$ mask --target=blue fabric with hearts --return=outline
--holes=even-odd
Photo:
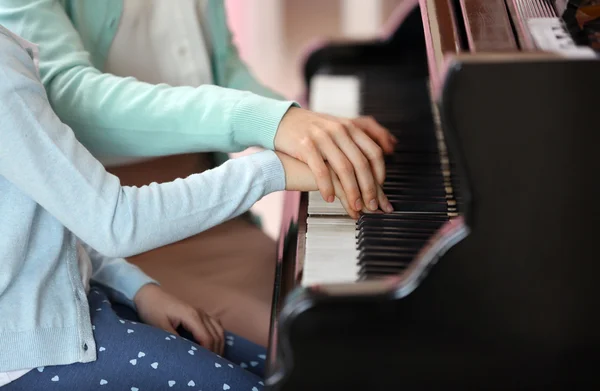
[[[77,363],[63,366],[41,367],[0,388],[3,391],[28,390],[62,391],[72,389],[80,390],[121,391],[173,390],[234,391],[238,390],[257,391],[264,389],[263,379],[266,356],[266,349],[231,333],[226,333],[226,343],[224,357],[220,357],[190,340],[191,336],[185,332],[178,336],[172,335],[163,330],[141,323],[135,312],[119,304],[112,304],[101,289],[94,287],[88,296],[98,356],[96,361],[88,363]]]

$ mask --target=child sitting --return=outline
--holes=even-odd
[[[0,26],[0,216],[0,248],[3,252],[0,267],[0,386],[3,390],[64,390],[68,389],[137,390],[159,389],[258,390],[263,386],[262,378],[266,352],[263,348],[223,331],[219,321],[165,293],[156,282],[122,258],[178,241],[245,212],[260,198],[274,191],[287,190],[305,191],[318,190],[312,172],[305,164],[282,153],[267,151],[232,160],[215,169],[172,182],[135,188],[122,186],[76,139],[72,131],[58,119],[51,108],[26,43]],[[337,196],[347,205],[339,181],[332,171]],[[185,332],[193,342],[178,335],[178,331]],[[387,201],[381,193],[379,201],[383,206]]]

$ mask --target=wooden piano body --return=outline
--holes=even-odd
[[[387,64],[402,74],[429,80],[432,111],[445,142],[459,193],[459,217],[447,221],[402,273],[389,278],[350,283],[298,286],[304,258],[308,195],[288,193],[279,251],[278,283],[275,290],[271,351],[267,387],[274,390],[430,390],[451,388],[491,390],[569,390],[598,388],[600,377],[595,372],[600,341],[600,267],[596,241],[600,231],[600,161],[596,154],[600,145],[599,103],[600,61],[584,50],[568,48],[559,53],[540,49],[529,29],[528,18],[553,16],[550,0],[425,0],[404,2],[392,34],[379,41],[354,44],[329,44],[313,52],[305,64],[307,87],[316,74],[346,72],[349,66],[371,67]]]

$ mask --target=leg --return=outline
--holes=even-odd
[[[266,356],[267,352],[265,348],[237,335],[226,331],[225,333],[226,343],[223,356],[232,363],[238,365],[243,368],[264,379],[265,373]],[[120,304],[113,304],[113,309],[117,316],[125,320],[127,325],[129,322],[140,323],[141,321],[135,311],[128,307]],[[181,337],[196,343],[193,335],[183,328],[176,330]]]
[[[239,389],[258,391],[264,387],[261,378],[183,338],[170,335],[162,330],[137,322],[126,321],[119,318],[102,292],[94,288],[89,297],[95,339],[97,343],[98,357],[94,362],[39,368],[30,372],[6,386],[6,391],[27,390],[37,390],[60,391],[70,389],[126,390],[139,391],[155,389],[176,390],[235,390]]]

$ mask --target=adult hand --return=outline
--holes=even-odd
[[[296,107],[290,109],[282,119],[275,138],[275,150],[283,152],[307,164],[315,176],[318,188],[324,200],[332,203],[336,195],[331,174],[325,162],[327,162],[339,179],[350,207],[357,211],[365,209],[376,211],[380,206],[378,202],[378,186],[385,181],[385,167],[383,153],[391,153],[396,141],[389,132],[370,117],[363,117],[352,120],[316,113]]]
[[[138,314],[144,323],[163,329],[172,334],[177,335],[176,328],[182,326],[193,335],[195,339],[201,346],[214,352],[222,356],[224,348],[224,331],[219,321],[213,318],[204,312],[196,309],[184,302],[167,293],[158,286],[154,284],[146,284],[137,293],[134,298],[134,302],[137,308]]]

